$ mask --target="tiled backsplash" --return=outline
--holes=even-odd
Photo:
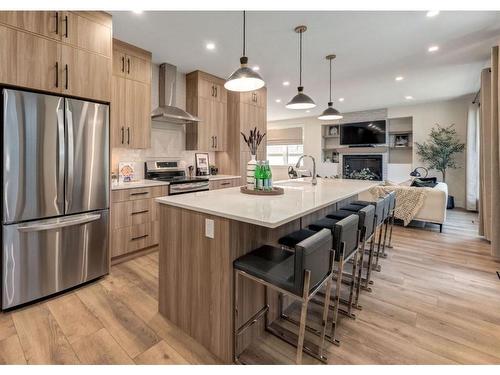
[[[151,160],[178,159],[186,162],[185,168],[190,165],[195,165],[195,154],[199,151],[185,151],[185,131],[183,125],[177,125],[161,123],[159,127],[157,123],[152,122],[151,145],[151,149],[137,149],[113,148],[112,157],[112,172],[118,172],[118,164],[120,161],[127,162],[135,162],[135,177],[144,178],[144,161]],[[215,156],[213,152],[209,152],[210,163],[215,162]]]

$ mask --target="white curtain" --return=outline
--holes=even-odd
[[[468,110],[467,131],[466,176],[466,209],[472,211],[478,211],[479,189],[479,120],[480,116],[479,105],[475,103],[470,103]]]

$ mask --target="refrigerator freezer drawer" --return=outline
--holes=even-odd
[[[108,210],[68,216],[55,219],[49,219],[26,223],[3,226],[2,275],[2,309],[6,309],[47,296],[96,278],[108,273],[109,266],[108,243]]]

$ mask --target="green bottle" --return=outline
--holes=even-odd
[[[266,183],[267,187],[268,190],[272,190],[273,186],[272,179],[272,172],[269,163],[269,161],[267,161],[265,162],[266,166],[267,176],[266,174],[267,179]]]
[[[258,161],[260,162],[257,162],[255,172],[255,190],[262,190],[263,188],[263,169],[262,162]]]

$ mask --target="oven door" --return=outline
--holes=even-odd
[[[174,195],[190,193],[192,192],[207,191],[209,190],[209,182],[207,181],[202,181],[200,182],[190,182],[186,183],[170,184],[169,187],[169,195]]]

